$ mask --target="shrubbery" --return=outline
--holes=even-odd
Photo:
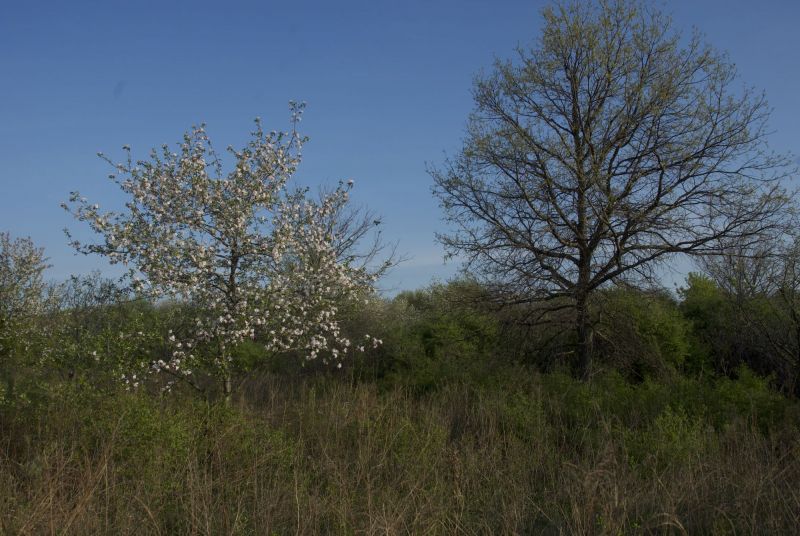
[[[26,330],[5,333],[4,344],[13,349],[14,389],[4,389],[0,405],[0,532],[31,533],[59,525],[67,532],[161,533],[480,532],[657,532],[668,525],[703,534],[718,530],[786,532],[797,524],[800,505],[791,493],[800,482],[800,405],[778,389],[782,379],[730,297],[707,278],[692,275],[677,297],[662,291],[604,290],[593,304],[598,319],[596,372],[589,382],[577,381],[558,353],[570,348],[572,333],[560,331],[559,318],[546,325],[520,326],[520,319],[532,317],[529,307],[495,309],[490,293],[473,281],[457,281],[385,298],[373,297],[339,311],[344,336],[380,340],[337,368],[299,359],[303,355],[268,351],[258,337],[233,347],[237,393],[232,406],[222,403],[217,381],[199,371],[193,381],[166,393],[162,376],[130,377],[129,372],[171,353],[166,338],[193,318],[190,304],[143,301],[95,275],[50,287]]]

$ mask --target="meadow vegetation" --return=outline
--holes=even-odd
[[[314,195],[292,183],[307,138],[296,131],[304,105],[292,103],[289,131],[266,131],[259,119],[247,145],[218,154],[201,124],[172,149],[165,145],[138,161],[126,145],[121,163],[104,156],[126,203],[110,210],[73,191],[63,207],[94,232],[95,241],[70,238],[78,252],[103,256],[128,271],[117,281],[96,273],[48,283],[44,252],[30,241],[0,233],[0,534],[795,534],[800,522],[800,245],[788,156],[772,152],[767,145],[769,107],[761,94],[741,87],[734,64],[697,34],[683,36],[654,6],[634,0],[558,3],[544,10],[541,39],[474,83],[475,106],[462,150],[430,173],[451,232],[438,237],[450,253],[466,261],[460,278],[390,297],[376,292],[376,281],[399,260],[380,236],[380,219],[350,204],[351,179]],[[679,256],[694,258],[696,269],[676,291],[665,289],[658,276]]]
[[[96,349],[111,348],[120,358],[151,359],[171,349],[156,336],[181,319],[179,305],[102,301],[112,283],[98,277],[71,289],[84,288],[84,301],[34,318],[36,340],[18,358],[15,392],[3,391],[0,407],[0,532],[11,534],[64,533],[164,534],[475,533],[591,534],[790,533],[800,522],[800,405],[791,393],[782,392],[778,374],[759,375],[759,345],[745,330],[716,331],[727,320],[726,295],[708,279],[694,274],[678,299],[664,293],[608,292],[606,307],[614,343],[598,348],[600,368],[590,382],[581,381],[552,359],[569,340],[519,327],[507,310],[495,311],[474,282],[459,281],[372,301],[348,314],[345,330],[373,334],[384,342],[337,369],[267,352],[255,342],[238,350],[250,371],[240,373],[233,401],[227,405],[217,382],[209,381],[202,395],[185,383],[163,393],[156,375],[132,390],[92,357]],[[124,342],[137,332],[135,351]],[[59,358],[45,362],[41,356],[49,351]]]

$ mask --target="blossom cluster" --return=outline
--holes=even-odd
[[[186,377],[196,365],[225,374],[230,370],[234,346],[248,339],[259,340],[272,352],[301,351],[306,358],[339,364],[347,354],[364,349],[365,344],[355,344],[342,334],[339,318],[340,305],[372,292],[376,273],[341,262],[333,245],[336,239],[327,223],[348,200],[353,181],[344,182],[320,200],[309,200],[306,190],[291,191],[287,183],[298,167],[305,138],[295,131],[303,106],[293,104],[291,132],[265,132],[259,119],[251,141],[239,151],[229,147],[227,158],[234,160],[232,172],[223,173],[222,159],[213,148],[202,124],[186,134],[175,153],[167,146],[152,151],[148,160],[133,161],[129,147],[124,147],[128,161],[119,165],[100,155],[116,168],[110,177],[129,198],[124,211],[104,211],[74,191],[65,207],[103,238],[99,243],[70,242],[79,252],[105,255],[111,262],[126,265],[135,290],[191,303],[196,312],[191,333],[169,334],[173,350],[171,359],[152,362],[150,369]],[[125,375],[125,380],[136,385],[136,377]],[[376,345],[378,340],[367,336],[367,344]]]

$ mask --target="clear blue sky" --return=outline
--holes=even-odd
[[[62,228],[83,229],[58,206],[75,189],[106,207],[121,201],[106,177],[109,168],[94,155],[100,150],[116,157],[126,143],[142,158],[150,147],[176,142],[188,127],[204,120],[218,147],[243,144],[256,116],[262,116],[268,129],[285,128],[289,99],[309,102],[302,129],[311,138],[298,179],[311,184],[350,178],[356,180],[355,199],[383,215],[386,238],[397,241],[410,260],[395,270],[382,286],[397,289],[421,286],[435,277],[446,279],[457,266],[444,263],[433,233],[442,229],[438,205],[431,195],[426,163],[436,164],[458,149],[471,103],[471,80],[480,69],[490,67],[494,57],[509,57],[517,44],[528,44],[539,34],[541,1],[380,1],[134,2],[42,2],[4,0],[0,10],[0,228],[18,236],[30,236],[45,249],[54,267],[47,274],[56,279],[106,266],[101,259],[77,256],[67,247]],[[774,110],[772,144],[776,150],[800,153],[800,0],[680,0],[662,3],[680,28],[698,27],[717,48],[728,51],[744,82],[765,90]]]

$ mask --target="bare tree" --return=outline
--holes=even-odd
[[[767,227],[760,221],[742,224],[747,228],[747,232],[718,237],[715,241],[713,254],[695,257],[695,264],[716,283],[718,287],[738,302],[773,293],[783,276],[781,272],[792,257],[794,244],[798,240],[797,227],[799,223],[796,204],[786,203]],[[787,194],[790,198],[794,198],[794,194]]]
[[[328,234],[332,239],[332,246],[339,262],[358,269],[367,269],[378,279],[394,267],[405,260],[404,256],[397,254],[397,242],[388,243],[383,240],[381,229],[382,219],[376,212],[364,206],[354,205],[346,202],[335,205],[322,223]],[[334,191],[329,187],[322,187],[319,192],[319,199],[330,198]],[[353,181],[347,181],[347,186],[352,186]]]
[[[739,85],[734,65],[695,34],[687,38],[672,29],[669,17],[645,5],[627,0],[577,2],[544,9],[543,33],[535,47],[519,50],[515,61],[498,61],[492,74],[477,78],[474,88],[475,109],[470,118],[462,151],[442,167],[431,171],[439,198],[454,232],[439,237],[452,254],[465,256],[468,267],[496,286],[503,303],[547,303],[537,310],[565,309],[572,311],[577,342],[577,364],[584,378],[591,372],[593,330],[590,309],[595,289],[621,281],[632,284],[655,280],[658,265],[678,254],[701,255],[713,252],[719,238],[735,237],[747,241],[773,225],[773,217],[788,203],[779,182],[787,174],[788,157],[771,153],[766,144],[768,109],[764,96]]]

